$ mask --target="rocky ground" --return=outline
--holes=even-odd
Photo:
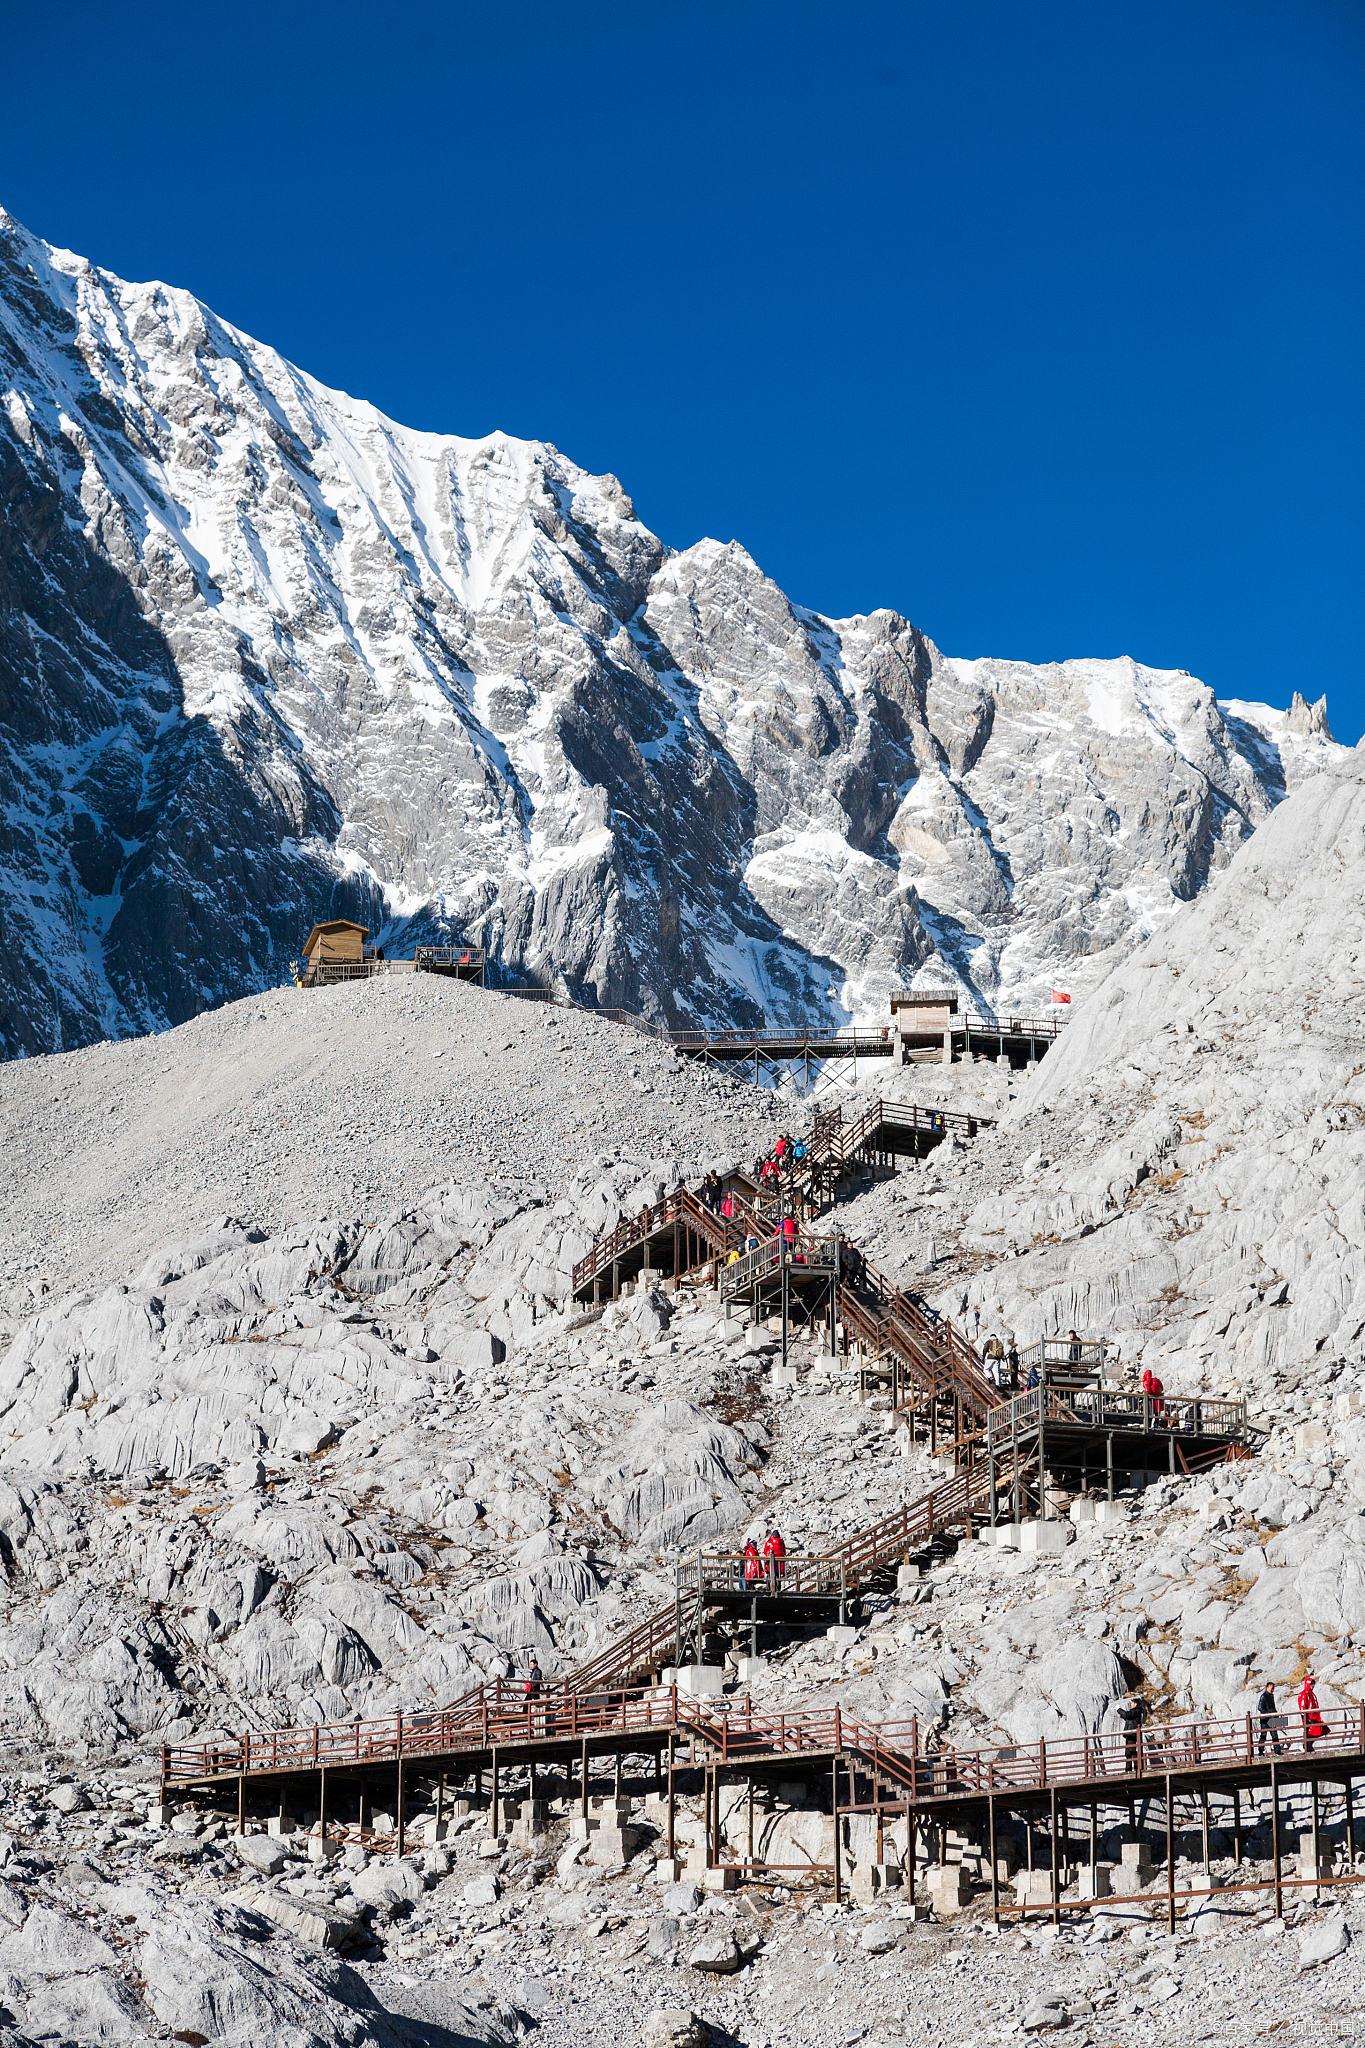
[[[568,1302],[570,1268],[600,1230],[676,1179],[750,1154],[796,1109],[602,1024],[457,987],[394,984],[242,1004],[155,1039],[5,1067],[0,1078],[15,1158],[1,1237],[14,1335],[0,1365],[0,1691],[10,1728],[0,1990],[20,2039],[341,2042],[506,2038],[533,2024],[546,2041],[635,2041],[654,2011],[693,2011],[720,2042],[979,2041],[1056,2028],[1101,2048],[1160,2037],[1348,2036],[1361,2001],[1354,1892],[1341,1914],[1289,1892],[1291,1927],[1272,1917],[1267,1804],[1244,1812],[1247,1893],[1182,1902],[1174,1941],[1164,1928],[1164,1874],[1051,1930],[994,1933],[976,1902],[945,1923],[911,1921],[891,1893],[840,1912],[811,1883],[714,1896],[660,1881],[653,1781],[627,1781],[636,1843],[619,1869],[585,1862],[554,1789],[546,1834],[491,1836],[480,1813],[409,1857],[310,1862],[302,1836],[231,1838],[212,1814],[147,1817],[161,1741],[438,1704],[483,1678],[572,1664],[667,1596],[678,1556],[779,1522],[794,1549],[821,1548],[933,1483],[930,1455],[800,1335],[793,1389],[771,1378],[776,1332],[731,1323],[706,1291],[634,1297],[592,1315]],[[993,1117],[976,1138],[851,1194],[837,1219],[874,1258],[976,1332],[1105,1334],[1124,1373],[1154,1364],[1169,1392],[1245,1397],[1264,1438],[1253,1460],[1121,1491],[1122,1520],[1078,1525],[1056,1557],[947,1545],[848,1633],[763,1638],[755,1707],[835,1702],[861,1717],[917,1715],[960,1746],[1110,1729],[1131,1686],[1163,1718],[1247,1712],[1266,1676],[1290,1689],[1311,1669],[1324,1707],[1365,1701],[1365,1242],[1361,1074],[1365,790],[1355,762],[1288,799],[1211,891],[1109,981],[1032,1078],[994,1068],[881,1070],[843,1098],[851,1115],[872,1088]],[[790,1784],[760,1806],[756,1836],[771,1861],[826,1860],[834,1826],[814,1785]],[[1177,1878],[1198,1889],[1203,1854],[1192,1812],[1180,1809]],[[842,1850],[856,1892],[874,1853],[855,1815]],[[1213,1876],[1232,1880],[1230,1815],[1214,1804]],[[1101,1860],[1122,1857],[1128,1814],[1101,1815]],[[1323,1820],[1337,1856],[1350,1853],[1335,1792]],[[1165,1820],[1144,1813],[1137,1834],[1161,1861]],[[1288,1792],[1283,1823],[1295,1848],[1307,1809]],[[1257,939],[1271,913],[1293,960]],[[949,1844],[971,1872],[981,1845]]]
[[[757,1886],[719,1897],[655,1873],[657,1803],[636,1803],[640,1847],[627,1867],[594,1868],[560,1823],[531,1843],[489,1834],[483,1813],[457,1820],[447,1841],[399,1860],[350,1850],[327,1867],[309,1859],[301,1837],[225,1836],[221,1821],[181,1812],[168,1830],[144,1820],[154,1780],[117,1770],[54,1783],[50,1772],[5,1781],[5,1861],[0,1883],[0,1988],[6,2044],[159,2040],[445,2047],[532,2037],[552,2044],[747,2044],[990,2044],[1058,2032],[1078,2047],[1153,2041],[1356,2040],[1365,1991],[1360,1907],[1353,1892],[1344,1910],[1305,1898],[1276,1918],[1269,1886],[1194,1904],[1169,1932],[1163,1895],[1115,1899],[1062,1923],[991,1924],[987,1897],[946,1923],[833,1904],[826,1888]],[[1197,1838],[1182,1838],[1181,1881],[1199,1885]],[[1214,1877],[1233,1877],[1226,1854],[1215,1857]],[[700,1800],[679,1802],[696,1827]]]

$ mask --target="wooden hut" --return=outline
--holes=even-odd
[[[360,965],[365,956],[365,940],[370,929],[348,920],[338,919],[314,925],[303,948],[308,972],[315,974],[319,967],[349,963]]]
[[[890,1002],[893,1020],[903,1033],[939,1031],[947,1027],[958,1012],[958,995],[956,990],[925,990],[896,990],[891,993]]]

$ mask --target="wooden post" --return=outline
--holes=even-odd
[[[1168,1929],[1172,1935],[1175,1931],[1174,1854],[1173,1801],[1171,1774],[1167,1772],[1165,1777],[1166,1824],[1167,1882]]]
[[[1353,1799],[1353,1780],[1348,1772],[1345,1781],[1345,1800],[1347,1867],[1348,1872],[1353,1871],[1355,1850]]]
[[[995,1924],[998,1930],[1000,1922],[999,1876],[997,1854],[994,1796],[992,1792],[988,1797],[989,1850],[991,1869],[992,1899],[992,1910]],[[910,1841],[911,1859],[913,1862],[913,1834]]]
[[[1319,1782],[1315,1775],[1311,1784],[1311,1810],[1314,1866],[1314,1877],[1316,1881],[1320,1867],[1320,1815]]]
[[[1201,1821],[1203,1865],[1206,1878],[1210,1877],[1209,1810],[1207,1787],[1202,1785],[1200,1790],[1201,1808]]]
[[[754,1799],[753,1780],[751,1776],[748,1781],[747,1798],[747,1864],[752,1867],[754,1860]]]
[[[1060,1891],[1058,1857],[1058,1806],[1057,1793],[1055,1787],[1050,1791],[1050,1833],[1051,1889],[1054,1925],[1060,1926]]]
[[[500,1768],[497,1747],[491,1750],[491,1789],[489,1834],[495,1837],[499,1832],[498,1823],[500,1792]]]
[[[325,1845],[327,1841],[326,1776],[326,1770],[324,1765],[319,1767],[319,1818],[320,1840]]]
[[[404,1759],[400,1750],[397,1767],[397,1785],[396,1796],[397,1818],[397,1855],[401,1858],[405,1852],[405,1770]]]
[[[1232,1794],[1233,1812],[1234,1861],[1236,1867],[1240,1868],[1242,1860],[1242,1843],[1240,1805],[1240,1790],[1234,1787]]]
[[[239,1837],[244,1834],[245,1773],[239,1773],[238,1778],[238,1805],[237,1830]],[[1349,1779],[1348,1781],[1348,1803],[1349,1801]]]
[[[586,1736],[581,1742],[580,1771],[580,1807],[581,1817],[586,1821],[588,1814],[588,1748]]]
[[[1274,1900],[1276,1918],[1282,1917],[1283,1910],[1280,1835],[1280,1819],[1278,1793],[1278,1763],[1272,1759],[1271,1766],[1272,1820],[1272,1853],[1274,1861]]]
[[[675,1789],[675,1757],[676,1735],[671,1729],[668,1738],[667,1789],[667,1824],[666,1851],[668,1859],[672,1861],[675,1855],[675,1820],[676,1812]]]
[[[837,1753],[832,1761],[832,1795],[834,1854],[834,1901],[837,1906],[841,1902],[842,1892],[838,1768],[838,1758]]]

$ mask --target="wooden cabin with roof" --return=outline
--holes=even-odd
[[[385,960],[382,948],[366,945],[369,928],[347,919],[336,919],[315,925],[309,934],[300,959],[290,964],[298,987],[316,987],[346,980],[367,979],[383,974],[425,972],[485,985],[486,955],[483,949],[467,945],[419,945],[412,960]]]

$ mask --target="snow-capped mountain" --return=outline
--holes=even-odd
[[[417,433],[320,384],[180,291],[124,282],[36,239],[0,211],[0,944],[0,1024],[8,1056],[156,1026],[278,979],[315,918],[358,914],[389,944],[451,930],[487,946],[501,980],[558,979],[575,994],[682,1022],[875,1013],[890,985],[954,976],[984,1005],[1037,1006],[1057,982],[1079,994],[1204,882],[1295,782],[1336,754],[1322,704],[1222,705],[1195,678],[1118,659],[1049,665],[951,660],[894,612],[830,621],[790,601],[740,546],[706,540],[675,554],[643,526],[616,478],[588,476],[546,443]]]

